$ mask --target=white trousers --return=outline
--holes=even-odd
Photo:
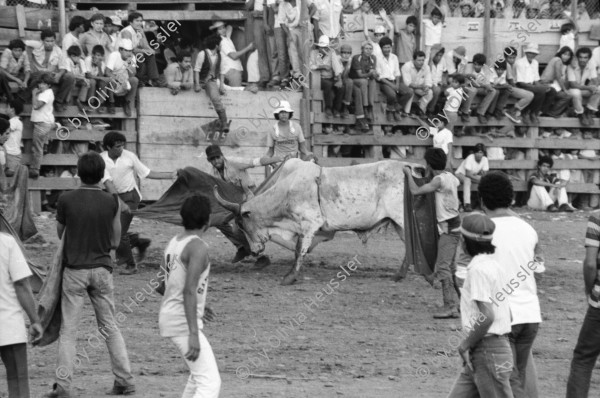
[[[545,188],[546,187],[533,185],[530,196],[527,203],[528,206],[534,209],[541,210],[546,210],[549,206],[558,202],[558,207],[564,204],[568,204],[568,197],[567,192],[565,187],[559,188],[551,188],[549,193]]]
[[[251,52],[248,58],[247,63],[247,77],[248,83],[256,83],[260,80],[258,51],[256,50]]]
[[[216,361],[211,346],[203,333],[199,330],[200,354],[197,360],[192,362],[184,358],[189,349],[188,340],[189,336],[184,336],[170,337],[183,356],[187,365],[190,370],[190,376],[181,398],[218,398],[221,384],[221,380]]]

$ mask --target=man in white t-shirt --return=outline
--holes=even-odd
[[[132,117],[132,110],[135,105],[135,100],[137,92],[139,81],[136,75],[136,60],[133,54],[133,45],[131,41],[127,39],[121,39],[119,42],[119,50],[110,54],[107,60],[105,73],[107,77],[112,78],[107,85],[111,90],[107,89],[109,97],[109,104],[108,109],[109,113],[114,113],[114,104],[113,91],[115,96],[125,96],[124,112],[128,117]]]
[[[80,15],[76,15],[71,18],[69,25],[69,33],[65,34],[62,41],[62,49],[66,58],[67,54],[67,51],[71,46],[76,45],[83,51],[83,49],[80,43],[79,38],[80,35],[85,32],[86,19]]]
[[[29,282],[29,278],[32,274],[22,251],[14,237],[4,232],[0,232],[0,291],[0,355],[6,369],[7,384],[9,397],[21,398],[30,396],[28,380],[27,361],[27,331],[22,309],[26,312],[30,320],[31,325],[29,330],[34,343],[41,339],[43,332],[37,313],[34,297]]]
[[[471,183],[477,184],[480,181],[482,176],[489,171],[489,163],[487,158],[485,155],[485,146],[479,142],[475,148],[474,153],[469,155],[460,165],[455,174],[458,179],[463,183],[463,199],[465,212],[470,212],[473,210],[471,204]]]
[[[216,30],[221,39],[220,45],[221,59],[221,74],[224,75],[225,83],[232,87],[242,87],[242,77],[243,67],[240,59],[247,53],[256,49],[253,43],[248,44],[245,48],[237,52],[233,41],[230,39],[233,29],[231,25],[227,25],[222,21],[216,21],[210,26],[209,30]]]

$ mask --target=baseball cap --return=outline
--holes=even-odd
[[[491,242],[495,228],[495,224],[489,217],[482,213],[471,213],[463,218],[460,229],[463,236],[479,242]]]
[[[120,39],[118,46],[120,48],[131,51],[133,50],[133,45],[131,40],[129,39]]]
[[[380,25],[375,28],[374,33],[379,34],[385,34],[386,32],[386,30],[384,26]]]
[[[205,150],[207,158],[209,161],[217,157],[222,156],[223,156],[222,152],[219,146],[217,145],[210,145]]]

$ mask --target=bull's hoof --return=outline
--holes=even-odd
[[[294,284],[297,280],[297,278],[295,274],[293,273],[289,273],[291,274],[287,274],[283,279],[281,283],[281,285],[285,286]]]

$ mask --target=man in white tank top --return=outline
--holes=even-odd
[[[159,313],[159,327],[161,336],[170,338],[182,355],[190,371],[190,376],[182,396],[188,398],[218,398],[220,389],[221,381],[215,358],[211,346],[202,332],[203,326],[203,319],[209,321],[215,316],[209,308],[205,307],[210,267],[208,252],[208,246],[201,237],[208,227],[209,216],[211,212],[209,199],[201,195],[193,195],[185,200],[180,211],[184,230],[170,241],[165,251],[164,261],[166,272],[164,283],[164,294]]]
[[[457,192],[460,181],[452,174],[445,170],[447,158],[443,150],[439,148],[428,148],[425,154],[428,172],[435,175],[430,182],[419,187],[414,181],[411,168],[405,165],[404,171],[408,178],[408,188],[412,195],[422,195],[435,192],[436,211],[438,226],[440,233],[438,244],[438,250],[433,277],[426,278],[432,283],[436,280],[441,282],[442,288],[444,307],[440,313],[434,314],[434,319],[459,318],[458,306],[454,290],[458,293],[458,289],[455,283],[454,259],[460,237],[460,220],[458,208],[459,204]]]

